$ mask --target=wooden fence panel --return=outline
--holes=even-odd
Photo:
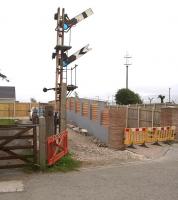
[[[29,116],[30,106],[30,105],[26,103],[22,103],[20,104],[16,104],[16,116],[21,117]]]
[[[152,111],[150,110],[145,110],[139,109],[139,114],[138,118],[139,116],[138,122],[139,120],[139,126],[137,127],[151,127],[152,125]]]
[[[133,127],[132,128],[137,127],[139,126],[137,126],[138,124],[138,109],[132,108],[128,108],[128,127],[131,127],[129,128]]]
[[[18,117],[27,117],[29,116],[29,112],[32,107],[39,107],[39,103],[18,103],[14,102],[16,103],[0,103],[0,116],[1,118]]]
[[[128,111],[128,128],[146,127],[160,126],[160,111],[156,110],[152,110],[143,108],[130,108],[129,106]]]
[[[14,104],[12,103],[8,103],[4,104],[6,103],[1,103],[0,106],[0,117],[13,117],[14,113]]]

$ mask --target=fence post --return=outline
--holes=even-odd
[[[89,99],[88,101],[88,119],[91,120],[92,120],[92,113],[91,115],[92,111],[92,105]]]
[[[137,124],[139,129],[140,125],[140,110],[139,106],[137,110],[138,118],[138,124]]]
[[[60,109],[60,120],[59,118],[60,122],[60,128],[59,126],[60,131],[59,129],[60,132],[65,130],[67,126],[66,117],[66,99],[67,89],[67,85],[68,84],[64,83],[62,85],[62,92],[61,96],[62,96],[61,100]]]
[[[130,107],[126,106],[126,129],[128,126],[128,116],[129,118],[128,114],[129,108]],[[118,108],[117,109],[118,111]]]
[[[154,113],[155,109],[153,107],[152,109],[152,128],[154,125]]]
[[[43,170],[46,168],[47,153],[46,146],[46,122],[44,117],[40,117],[39,120],[39,161],[40,169]]]
[[[101,108],[102,107],[98,106],[97,115],[97,119],[99,123],[100,126],[101,124]]]
[[[38,155],[36,154],[38,154],[37,151],[37,128],[35,125],[33,128],[33,148],[34,160],[34,164],[37,164]]]
[[[16,110],[15,102],[14,100],[14,118],[16,117],[15,108]]]
[[[45,115],[44,113],[45,117],[46,129],[46,135],[49,136],[53,135],[54,133],[54,119],[53,110],[53,106],[48,106],[50,105],[46,106],[45,107]]]

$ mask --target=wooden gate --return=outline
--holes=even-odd
[[[7,168],[12,168],[21,167],[27,165],[32,165],[37,163],[37,138],[36,125],[4,125],[0,125],[0,169]]]

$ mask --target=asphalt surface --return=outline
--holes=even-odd
[[[24,192],[4,193],[0,193],[0,200],[41,200],[72,200],[110,200],[178,200],[178,145],[174,144],[169,150],[164,157],[152,160],[143,161],[127,163],[121,163],[117,165],[82,169],[79,171],[67,173],[65,174],[61,173],[39,174],[27,175],[23,177],[18,176],[24,183]]]

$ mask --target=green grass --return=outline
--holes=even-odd
[[[0,125],[14,125],[15,123],[16,122],[12,119],[0,119]]]
[[[62,158],[56,163],[54,164],[56,165],[50,166],[45,170],[48,172],[56,172],[58,171],[65,172],[77,170],[81,165],[81,162],[77,160],[75,160],[73,159],[71,154],[69,152],[67,155]]]
[[[72,158],[72,154],[70,153],[67,154],[67,155],[63,157],[57,162],[53,165],[51,166],[47,166],[46,169],[42,170],[44,172],[65,172],[74,171],[79,170],[77,169],[81,166],[81,162]],[[23,171],[27,173],[40,172],[41,170],[40,171],[40,166],[36,165],[29,164],[29,165],[24,167]]]

